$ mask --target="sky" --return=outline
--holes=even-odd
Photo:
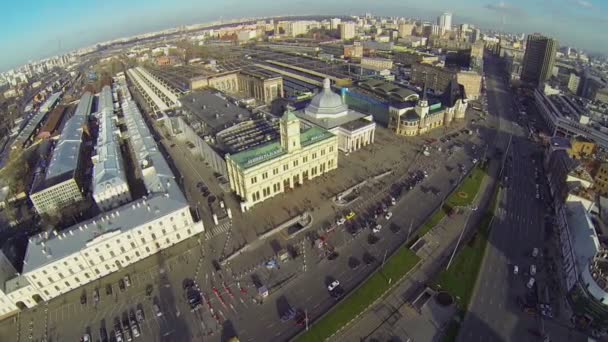
[[[523,33],[539,32],[557,38],[561,43],[608,55],[608,0],[514,0],[504,1],[482,0],[377,0],[373,1],[365,0],[212,0],[127,0],[53,0],[4,0],[0,5],[3,19],[0,23],[0,45],[4,51],[0,56],[0,72],[26,63],[91,45],[97,42],[188,24],[209,22],[222,17],[226,19],[259,16],[321,14],[359,15],[368,12],[377,15],[412,17],[432,20],[444,11],[453,12],[453,24],[468,23],[484,28]]]

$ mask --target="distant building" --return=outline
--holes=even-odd
[[[389,128],[399,135],[406,136],[416,136],[424,134],[436,128],[446,127],[455,120],[464,119],[467,106],[467,102],[464,87],[458,84],[453,80],[444,92],[440,101],[430,103],[426,95],[426,87],[423,92],[423,98],[420,100],[418,94],[412,92],[408,102],[404,102],[399,106],[390,105],[389,109]]]
[[[608,88],[603,88],[598,90],[597,90],[595,95],[594,100],[597,101],[601,102],[605,104],[608,104]]]
[[[340,22],[341,24],[341,19],[339,18],[334,18],[330,19],[330,29],[334,30],[338,30],[339,28]]]
[[[344,58],[353,59],[361,59],[363,56],[363,46],[358,42],[356,42],[352,45],[344,45],[344,54],[343,52]]]
[[[452,26],[452,13],[446,12],[445,12],[437,18],[437,24],[439,27],[442,33],[448,31],[450,31]]]
[[[543,36],[539,34],[532,34],[527,36],[526,47],[523,62],[521,78],[522,81],[538,85],[540,83],[547,81],[550,77],[554,66],[556,53],[558,46],[557,40]]]
[[[45,172],[38,174],[34,179],[30,195],[30,199],[36,210],[40,214],[55,212],[66,206],[84,199],[82,190],[83,185],[82,172],[82,142],[88,122],[88,118],[91,112],[93,95],[87,92],[82,96],[73,116],[67,120],[59,138],[56,143]]]
[[[459,71],[456,69],[452,69],[421,63],[416,63],[412,65],[411,76],[412,83],[420,86],[424,85],[436,92],[441,92],[448,87],[449,83],[454,80],[463,85],[468,99],[475,99],[479,97],[481,90],[481,83],[482,79],[481,75],[473,71]]]
[[[326,130],[316,127],[306,129],[301,127],[300,119],[289,108],[280,120],[280,140],[266,143],[235,154],[226,156],[230,185],[231,189],[242,199],[241,210],[247,210],[254,205],[302,184],[311,179],[337,168],[338,164],[338,137]]]
[[[568,151],[568,155],[573,159],[591,158],[595,154],[597,146],[593,141],[583,137],[577,136],[571,140],[571,147]]]
[[[412,23],[407,22],[403,22],[398,24],[398,34],[399,38],[404,38],[412,35],[413,30],[415,25]]]
[[[603,196],[608,196],[608,162],[602,162],[595,175],[594,180],[594,190],[599,194]]]
[[[354,39],[356,35],[356,26],[354,22],[343,22],[339,24],[340,30],[340,39],[345,40],[347,40]]]
[[[571,72],[569,75],[568,80],[567,87],[573,94],[577,95],[579,90],[580,82],[581,78],[575,73]]]
[[[290,37],[295,37],[302,34],[306,34],[308,31],[308,22],[306,21],[289,21],[285,26],[285,34]]]
[[[361,64],[360,62],[361,67],[378,71],[384,70],[388,69],[388,70],[392,69],[393,65],[393,61],[390,59],[371,57],[362,57],[361,60]]]
[[[155,64],[159,66],[168,66],[173,65],[179,63],[179,59],[177,57],[173,56],[163,56],[165,55],[154,58]]]

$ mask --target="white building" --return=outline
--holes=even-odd
[[[93,197],[100,210],[106,211],[131,201],[131,196],[127,182],[119,144],[117,137],[119,131],[115,122],[113,97],[112,92],[109,86],[105,86],[99,96],[97,117],[99,130],[96,148],[96,155],[92,156],[93,164],[93,177],[92,181]]]
[[[345,40],[347,40],[354,39],[356,35],[356,30],[355,32],[356,27],[354,22],[343,22],[339,24],[340,30],[340,39]]]
[[[180,107],[181,105],[178,99],[181,95],[181,91],[169,85],[163,80],[161,78],[157,77],[141,67],[128,69],[127,73],[134,84],[144,98],[148,105],[155,113],[160,112],[165,112],[170,109]]]
[[[89,92],[84,92],[73,116],[67,120],[50,158],[46,172],[35,177],[30,195],[30,199],[39,214],[47,213],[58,210],[70,204],[84,199],[81,188],[81,178],[80,170],[82,165],[81,156],[81,148],[84,131],[88,123],[88,118],[91,112],[93,97]]]
[[[287,36],[291,37],[295,37],[301,34],[304,34],[308,32],[308,26],[309,22],[305,21],[288,21],[285,27],[285,32]]]
[[[0,294],[0,314],[8,315],[16,312],[17,308],[32,307],[40,302],[49,300],[125,267],[204,231],[202,222],[194,222],[190,212],[189,204],[180,190],[168,165],[159,150],[136,105],[132,100],[127,88],[123,74],[118,79],[122,101],[121,106],[127,124],[129,137],[138,166],[138,170],[148,192],[147,196],[75,225],[61,232],[46,233],[30,238],[25,256],[22,274],[0,277],[0,280],[10,278],[3,283],[4,287]]]
[[[339,18],[334,18],[330,19],[330,29],[335,30],[337,30],[339,26],[340,22],[341,24],[341,19]]]
[[[331,90],[330,81],[327,77],[324,81],[324,86],[321,92],[314,97],[306,108],[295,113],[302,121],[311,126],[317,126],[326,130],[338,136],[338,148],[345,152],[350,152],[355,151],[369,144],[373,143],[375,134],[376,125],[371,115],[363,114],[348,108],[342,97]]]
[[[446,31],[450,31],[452,26],[452,13],[446,12],[439,16],[437,20],[437,24],[442,32],[442,33]]]

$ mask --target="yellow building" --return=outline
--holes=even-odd
[[[430,104],[425,95],[420,101],[416,95],[416,103],[414,107],[408,104],[411,102],[404,102],[405,106],[399,106],[393,105],[389,106],[389,119],[388,128],[394,131],[396,134],[404,136],[417,136],[426,133],[435,128],[446,127],[455,120],[463,119],[468,105],[463,86],[452,81],[444,93],[440,102]],[[426,95],[426,87],[422,93]]]
[[[604,196],[608,195],[608,163],[604,162],[600,166],[594,178],[594,184],[593,188],[599,195]]]
[[[314,178],[337,168],[338,164],[338,137],[324,129],[317,127],[302,129],[300,121],[290,107],[280,120],[280,141],[275,141],[240,152],[233,155],[225,155],[231,189],[242,199],[241,208],[244,212],[254,205],[303,183],[308,180]]]
[[[568,151],[569,156],[574,159],[580,159],[592,156],[595,152],[597,145],[592,141],[588,139],[582,137],[578,137],[571,140],[571,147]]]

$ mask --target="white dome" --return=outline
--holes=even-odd
[[[330,81],[327,77],[323,83],[323,90],[318,94],[314,96],[310,103],[305,109],[305,113],[318,118],[343,116],[348,114],[348,109],[347,105],[343,103],[341,96],[332,91],[330,85]]]

